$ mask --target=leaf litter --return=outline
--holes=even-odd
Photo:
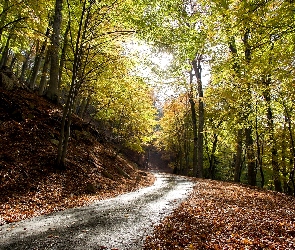
[[[187,200],[169,216],[163,220],[160,224],[155,227],[153,235],[147,237],[144,250],[177,249],[285,249],[295,249],[295,198],[284,194],[238,184],[207,180],[195,179],[196,183],[193,192]]]
[[[16,89],[11,92],[0,88],[0,213],[0,226],[4,224],[18,221],[40,215],[75,207],[87,205],[94,201],[116,196],[120,194],[136,190],[142,187],[152,185],[154,178],[152,174],[141,171],[137,166],[129,161],[121,155],[117,155],[110,143],[104,139],[103,135],[87,122],[74,115],[71,127],[71,136],[67,153],[65,170],[59,170],[54,167],[54,160],[56,156],[58,136],[60,128],[62,112],[61,107],[53,104],[31,91],[24,89]]]

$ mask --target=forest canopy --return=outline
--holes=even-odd
[[[138,151],[152,143],[160,150],[166,150],[162,157],[169,160],[176,173],[192,176],[241,182],[294,194],[295,151],[294,136],[294,77],[295,5],[293,1],[273,0],[240,1],[234,0],[170,0],[164,1],[148,0],[103,0],[51,0],[47,1],[21,0],[17,1],[0,0],[0,31],[1,67],[8,67],[20,81],[25,82],[28,87],[49,99],[63,105],[63,115],[56,163],[63,166],[67,148],[72,113],[84,117],[89,111],[105,133],[111,132],[112,141]],[[125,46],[135,41],[145,43],[155,55],[165,53],[169,56],[169,67],[162,68],[153,64],[140,53],[128,54]],[[157,90],[162,89],[173,89],[173,95],[165,100],[158,109],[158,125],[155,120]],[[149,66],[151,74],[147,80],[138,70]],[[210,81],[204,80],[204,71],[210,71]]]

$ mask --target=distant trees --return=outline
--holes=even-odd
[[[196,137],[205,153],[198,152],[198,164],[204,163],[204,177],[240,181],[253,185],[261,185],[279,191],[294,192],[294,184],[292,144],[295,130],[289,130],[288,137],[286,131],[295,121],[286,114],[285,103],[293,103],[293,91],[290,87],[294,79],[294,47],[292,42],[294,38],[292,11],[295,5],[289,2],[273,1],[254,2],[250,1],[207,1],[180,1],[157,3],[157,8],[150,14],[156,17],[153,22],[157,23],[157,29],[150,33],[154,39],[152,43],[174,54],[173,73],[170,78],[182,77],[184,72],[190,72],[193,66],[190,62],[197,62],[195,57],[196,53],[203,54],[210,64],[211,74],[211,81],[206,83],[203,95],[198,89],[198,69],[194,68],[193,74],[197,85],[194,90],[199,94],[193,97],[191,88],[182,88],[180,96],[187,95],[193,111],[192,117],[193,123],[186,123],[190,131],[195,131],[195,122],[199,123],[197,138],[194,133],[190,133],[189,172],[195,176],[201,176],[196,173],[194,152]],[[170,125],[177,121],[187,113],[187,109],[174,115],[165,108],[163,120],[170,118]],[[175,134],[175,139],[171,138],[168,142],[163,136],[158,140],[175,155],[180,151],[167,145],[180,137]],[[165,134],[170,129],[163,124],[161,133]],[[192,82],[192,77],[186,74],[186,82]],[[174,106],[181,102],[179,97],[174,99]],[[204,113],[199,111],[204,103]],[[200,126],[204,118],[204,129]],[[184,84],[176,80],[175,84]],[[200,158],[203,154],[204,160]],[[202,145],[202,136],[204,140]]]

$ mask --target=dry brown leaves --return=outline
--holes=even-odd
[[[0,89],[0,210],[0,224],[13,222],[39,215],[78,206],[87,205],[95,200],[104,199],[135,190],[141,187],[151,185],[154,180],[151,174],[145,175],[129,162],[122,157],[114,157],[114,153],[111,147],[105,143],[101,144],[97,142],[97,133],[93,133],[90,127],[77,117],[73,118],[72,132],[67,155],[65,171],[59,171],[54,168],[54,162],[57,147],[53,141],[58,139],[61,117],[61,112],[59,107],[32,93],[22,89],[18,89],[10,92]],[[118,168],[127,173],[130,179],[121,175]],[[105,171],[112,177],[111,179],[103,175]]]
[[[283,194],[256,189],[241,185],[222,182],[206,180],[197,180],[194,190],[190,198],[179,207],[172,215],[167,218],[159,225],[155,227],[154,235],[147,238],[144,250],[156,249],[285,249],[295,249],[295,198]]]

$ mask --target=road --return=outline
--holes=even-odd
[[[0,249],[19,249],[23,250],[28,249],[113,249],[121,249],[136,250],[141,249],[146,236],[152,233],[153,226],[170,213],[185,199],[192,189],[193,183],[182,177],[170,175],[162,173],[155,173],[156,180],[153,186],[145,188],[109,199],[96,202],[89,206],[71,209],[22,221],[17,223],[7,224],[0,227]]]

